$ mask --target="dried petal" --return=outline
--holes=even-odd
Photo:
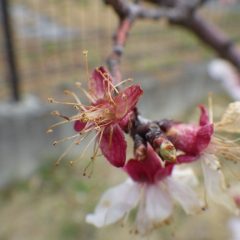
[[[221,121],[215,124],[215,127],[216,131],[223,131],[231,133],[240,133],[240,102],[236,102],[229,104],[229,105],[227,109],[222,117]]]
[[[228,209],[235,214],[238,214],[239,212],[235,203],[233,199],[227,191],[224,176],[221,170],[220,169],[220,164],[216,156],[212,154],[204,154],[202,157],[202,162],[201,160],[204,177],[204,180],[207,194],[212,200],[219,204],[220,204]]]

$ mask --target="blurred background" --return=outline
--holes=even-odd
[[[60,166],[55,167],[55,162],[67,147],[68,142],[56,147],[52,147],[53,140],[71,135],[73,131],[71,126],[63,126],[47,136],[46,129],[57,120],[50,115],[51,111],[61,107],[48,104],[47,97],[63,99],[63,89],[73,89],[76,81],[87,82],[82,51],[87,49],[90,70],[104,64],[112,49],[112,36],[117,26],[118,21],[111,8],[96,0],[1,0],[0,19],[0,170],[0,240],[30,240],[117,239],[139,239],[140,237],[129,233],[131,226],[122,227],[118,224],[100,230],[84,222],[86,213],[92,212],[102,192],[108,188],[121,182],[126,176],[113,168],[110,172],[107,164],[102,157],[95,163],[95,169],[91,178],[83,177],[83,170],[89,161],[87,154],[71,168],[69,161],[79,155],[83,148],[77,148],[64,159]],[[207,71],[209,62],[216,58],[215,53],[203,44],[190,33],[179,28],[167,25],[165,21],[137,21],[133,28],[126,46],[122,62],[122,73],[124,78],[133,78],[136,83],[140,82],[144,90],[144,95],[140,102],[139,108],[143,115],[151,119],[172,118],[189,121],[197,119],[196,104],[207,103],[208,92],[212,92],[215,118],[217,119],[232,99],[222,85],[209,77]],[[146,239],[177,239],[181,240],[233,239],[229,224],[231,217],[225,210],[212,205],[206,213],[188,218],[180,209],[176,209],[176,215],[171,225],[161,228]],[[240,45],[240,3],[234,1],[226,5],[213,0],[199,11],[208,20],[213,22],[232,38],[236,45]],[[131,157],[131,142],[129,138],[129,157]]]

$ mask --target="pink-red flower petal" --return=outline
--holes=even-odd
[[[112,79],[110,75],[105,68],[101,66],[102,67],[97,68],[93,71],[92,76],[90,80],[90,84],[89,88],[92,93],[99,99],[103,98],[109,86],[109,82],[112,82]]]
[[[203,105],[199,105],[199,108],[201,112],[200,113],[199,125],[202,126],[209,124],[210,124],[208,113],[208,112],[205,106]]]
[[[200,106],[201,113],[199,122],[200,126],[196,126],[192,124],[176,124],[171,127],[168,134],[169,138],[173,143],[176,148],[177,149],[183,151],[186,155],[195,156],[199,155],[204,149],[206,149],[210,142],[213,134],[213,126],[214,125],[209,122],[208,115],[206,109],[202,106]]]
[[[187,155],[183,154],[185,155],[181,155],[177,157],[177,161],[176,162],[181,164],[182,163],[189,163],[195,161],[197,158],[197,156]]]
[[[132,111],[131,111],[119,122],[119,126],[125,131],[128,131],[129,125],[134,116],[134,112]]]
[[[211,140],[211,138],[213,134],[213,125],[211,124],[210,124],[203,126],[198,129],[195,142],[196,150],[197,153],[201,153],[204,149],[206,149],[209,144]]]
[[[129,87],[120,92],[114,99],[114,101],[116,105],[116,117],[119,118],[117,119],[122,118],[133,109],[136,105],[139,99],[139,98],[143,93],[143,91],[139,85],[133,85]]]
[[[125,163],[126,159],[126,151],[127,145],[125,140],[123,131],[121,129],[118,125],[113,125],[115,126],[110,126],[105,128],[100,141],[100,148],[103,154],[106,158],[113,166],[118,167],[123,167]]]
[[[165,177],[171,174],[172,168],[173,167],[167,166],[164,169],[161,165],[160,160],[161,160],[152,147],[148,143],[147,150],[147,155],[145,159],[140,161],[141,160],[132,159],[128,161],[124,168],[125,170],[134,181],[145,183],[153,183],[158,180],[160,180]]]
[[[156,172],[155,180],[158,180],[159,181],[165,178],[166,177],[171,175],[174,167],[175,163],[172,163],[168,162],[164,165],[166,166],[163,168],[162,167],[158,169],[157,174]]]
[[[79,132],[83,130],[86,125],[87,124],[79,120],[77,120],[74,122],[74,126],[73,127],[76,132]]]

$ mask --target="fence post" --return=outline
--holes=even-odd
[[[14,38],[12,28],[11,18],[10,13],[10,9],[9,0],[0,0],[1,5],[0,8],[2,18],[2,22],[3,36],[5,43],[5,47],[6,61],[8,74],[7,77],[10,82],[10,86],[12,94],[12,99],[16,102],[20,100],[20,93],[19,84],[20,82],[18,69],[15,52],[14,43]]]

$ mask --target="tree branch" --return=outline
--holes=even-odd
[[[110,55],[107,60],[108,66],[111,73],[113,77],[114,83],[119,83],[122,79],[121,75],[120,66],[121,57],[123,52],[124,46],[127,40],[128,34],[134,21],[134,18],[128,17],[127,18],[121,19],[119,25],[119,26],[115,35],[113,38],[114,40],[112,53]]]
[[[197,9],[208,1],[206,0],[144,0],[154,4],[155,8],[150,8],[137,2],[138,3],[133,3],[126,0],[105,0],[106,3],[113,7],[120,19],[120,26],[118,29],[113,50],[115,54],[111,54],[108,61],[110,63],[113,58],[116,64],[109,64],[116,67],[120,62],[120,55],[118,53],[118,60],[116,61],[116,48],[119,49],[121,45],[117,45],[119,32],[122,32],[121,39],[125,32],[124,42],[121,46],[121,53],[126,42],[127,36],[130,30],[130,27],[135,19],[150,19],[157,20],[161,18],[164,18],[168,20],[170,24],[174,24],[184,28],[196,35],[201,41],[213,49],[221,57],[229,61],[240,71],[240,52],[228,36],[226,35],[214,25],[205,20],[197,13]],[[129,27],[127,31],[124,31],[126,22],[123,20],[129,19]],[[111,69],[114,69],[112,66]]]
[[[169,21],[173,24],[175,24],[185,28],[194,34],[203,42],[209,46],[216,51],[217,54],[221,57],[229,61],[230,62],[240,71],[240,51],[236,47],[231,39],[222,32],[217,27],[210,23],[205,21],[201,16],[196,13],[193,15],[188,19],[183,21],[179,20]]]

